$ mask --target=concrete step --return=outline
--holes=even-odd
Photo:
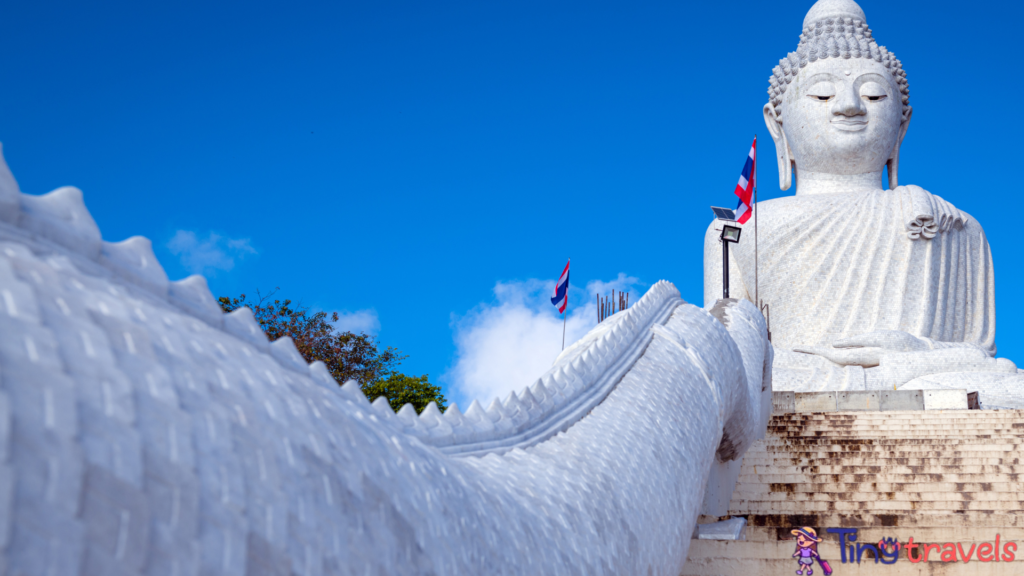
[[[875,569],[889,574],[903,567],[921,567],[927,570],[924,574],[947,573],[962,574],[964,570],[976,565],[989,572],[973,572],[977,574],[997,574],[999,565],[1006,565],[1016,570],[1024,571],[1024,560],[1018,550],[1014,552],[1014,562],[1007,562],[1003,555],[1009,551],[1004,545],[1009,541],[1003,538],[999,539],[1000,562],[979,562],[976,557],[978,545],[985,542],[994,544],[995,534],[989,534],[987,538],[959,541],[964,548],[965,553],[970,552],[972,543],[976,545],[969,562],[943,563],[941,553],[934,548],[929,549],[927,562],[919,555],[924,548],[915,545],[913,557],[920,562],[911,562],[907,557],[907,548],[900,548],[896,563],[889,565],[874,562],[870,551],[862,551],[859,566],[847,547],[845,560],[839,542],[824,541],[818,544],[818,553],[839,574]],[[762,561],[766,565],[788,565],[793,569],[797,568],[797,561],[792,557],[796,547],[796,541],[760,542],[712,540],[690,540],[689,565],[699,566],[703,560],[742,561]],[[765,572],[752,572],[751,574],[785,574],[782,572]],[[859,534],[856,541],[867,542]],[[819,572],[816,561],[813,570]],[[681,572],[687,575],[687,567]],[[945,572],[953,568],[956,572]],[[914,545],[920,541],[914,538]]]
[[[816,462],[838,460],[849,458],[867,458],[892,460],[905,458],[910,459],[941,459],[996,458],[1013,461],[1022,458],[1022,453],[1015,451],[979,450],[975,451],[949,450],[936,450],[919,447],[912,450],[889,450],[885,449],[848,451],[836,450],[804,450],[788,452],[781,450],[750,450],[744,457],[745,462],[748,458],[752,461],[759,459],[779,459],[792,461],[796,459],[803,460],[809,459]]]
[[[1024,411],[912,411],[904,412],[847,412],[775,415],[766,438],[754,444],[743,459],[739,480],[729,505],[729,515],[747,517],[746,542],[693,540],[683,574],[733,574],[748,576],[794,573],[798,565],[792,555],[795,545],[791,531],[793,527],[812,526],[826,539],[818,549],[839,576],[850,574],[947,574],[1024,575]],[[998,532],[1004,542],[1018,543],[1017,562],[942,563],[940,554],[920,563],[909,562],[904,551],[895,565],[876,564],[868,552],[860,564],[842,563],[836,535],[826,534],[827,527],[858,527],[858,542],[869,543],[893,536],[905,544],[912,535],[916,542],[956,542],[967,544],[993,541]],[[815,574],[823,574],[816,563]]]
[[[770,423],[767,429],[770,433],[783,432],[793,428],[825,430],[849,430],[866,429],[870,427],[879,428],[889,428],[907,430],[938,430],[943,426],[947,429],[960,429],[981,431],[990,429],[1021,432],[1020,419],[1009,419],[993,421],[971,420],[947,421],[918,421],[906,419],[886,421],[880,420],[814,421],[803,422],[777,421]]]
[[[838,501],[867,502],[887,501],[920,502],[938,501],[949,502],[1024,502],[1024,492],[980,492],[930,491],[885,492],[877,491],[828,492],[821,493],[776,491],[766,492],[755,490],[763,486],[749,486],[744,485],[737,488],[732,497],[732,501],[800,502],[834,502]],[[927,485],[913,485],[915,490],[932,489]]]
[[[908,483],[874,482],[852,483],[784,483],[780,484],[738,483],[734,494],[767,493],[777,492],[790,494],[801,493],[852,493],[861,492],[878,494],[902,492],[915,492],[923,489],[932,492],[958,492],[977,493],[981,492],[1002,493],[1024,493],[1024,482],[993,483],[989,482],[975,483],[951,482]]]
[[[1019,455],[1012,457],[992,457],[987,455],[980,457],[969,456],[965,457],[909,457],[865,456],[860,453],[852,453],[851,455],[841,454],[834,454],[821,458],[811,458],[771,456],[745,456],[742,461],[743,465],[769,465],[773,466],[784,465],[802,466],[807,465],[902,465],[911,466],[934,465],[1017,465],[1024,464],[1024,455]]]
[[[801,412],[779,413],[772,414],[774,418],[796,417],[848,415],[884,416],[897,415],[915,416],[923,418],[930,418],[961,415],[979,417],[984,417],[1024,413],[1024,409],[974,410],[955,409],[933,410],[924,411],[917,409],[911,410],[887,410],[883,411],[859,410],[846,410],[830,412]]]
[[[829,501],[801,501],[787,500],[783,501],[765,500],[734,500],[729,502],[729,514],[740,515],[765,512],[799,514],[833,511],[846,512],[867,511],[883,513],[891,511],[913,511],[917,510],[934,511],[944,510],[953,511],[1000,511],[1024,513],[1024,501],[953,501],[949,500],[937,501],[919,501],[919,502],[883,499],[872,501],[835,500]]]
[[[927,441],[949,439],[980,440],[999,439],[1005,442],[1019,444],[1024,442],[1024,433],[1000,431],[976,434],[960,432],[954,429],[950,429],[942,433],[918,433],[910,431],[884,431],[872,432],[833,430],[826,430],[810,432],[797,432],[774,434],[773,437],[783,441],[794,439],[862,439],[923,440]]]
[[[1015,466],[1024,464],[1024,455],[1018,452],[1008,451],[962,451],[930,450],[898,451],[881,450],[873,451],[817,451],[812,450],[787,453],[783,451],[758,451],[745,455],[742,462],[744,467],[789,465],[796,466],[805,462],[818,465],[833,465],[849,463],[854,466],[856,462],[879,462],[883,465],[920,465],[918,464],[898,464],[902,462],[940,462],[932,465],[948,465],[941,462],[958,462],[965,463],[970,460],[989,460],[1002,461],[1004,464],[984,464]]]
[[[908,440],[937,440],[950,439],[979,440],[1000,439],[1008,443],[1024,444],[1024,431],[1017,430],[1011,431],[1004,430],[972,431],[966,431],[949,428],[943,431],[883,430],[866,431],[850,430],[823,430],[780,432],[773,434],[772,438],[782,441],[789,441],[803,439],[830,439],[847,440],[853,438],[874,440],[881,439]]]
[[[870,433],[835,431],[824,431],[813,433],[793,433],[779,434],[772,436],[780,441],[821,439],[838,440],[857,439],[861,441],[886,439],[895,441],[904,440],[934,441],[949,440],[994,440],[1012,444],[1024,444],[1024,434],[1017,433],[1013,434],[1001,432],[997,432],[989,434],[974,434],[960,433],[952,429],[947,433],[939,434],[925,434],[909,432],[886,432]]]
[[[769,423],[784,422],[847,421],[890,421],[905,420],[926,422],[937,421],[1024,421],[1024,410],[977,411],[951,410],[947,411],[854,411],[832,412],[774,414]]]
[[[850,441],[846,439],[806,438],[802,439],[774,439],[753,445],[747,453],[755,454],[762,452],[794,452],[809,451],[813,452],[828,451],[851,452],[879,450],[892,451],[939,450],[959,450],[1013,452],[1019,454],[1024,453],[1024,443],[1008,442],[990,439],[972,439],[968,438],[948,439],[895,439],[883,438],[861,439],[857,441]]]
[[[931,414],[924,417],[910,413],[896,414],[889,416],[887,412],[838,412],[834,414],[825,413],[801,415],[793,414],[788,417],[773,416],[768,425],[791,423],[795,422],[805,424],[820,422],[856,422],[887,423],[891,422],[908,423],[920,423],[933,424],[937,422],[1019,422],[1024,419],[1024,411],[1018,411],[1012,414],[1008,413],[1001,416],[993,414],[978,416],[966,413]]]
[[[1007,425],[1021,423],[1024,419],[1024,413],[1000,418],[991,417],[979,418],[952,417],[948,416],[938,418],[890,417],[870,417],[816,418],[791,418],[787,419],[775,418],[769,421],[768,427],[795,425],[804,426],[822,425],[841,426],[875,424],[883,426],[890,425],[911,425],[934,426],[946,423],[952,426]]]
[[[1024,466],[1020,465],[932,465],[910,466],[892,464],[882,465],[839,465],[826,464],[806,466],[784,465],[770,465],[771,473],[782,474],[804,473],[815,474],[855,474],[884,473],[892,475],[899,474],[944,474],[949,473],[972,474],[1024,474]],[[742,468],[741,473],[752,473],[754,464]]]
[[[834,444],[838,446],[877,445],[912,444],[969,445],[979,445],[992,444],[991,439],[960,435],[956,436],[917,438],[891,438],[884,435],[879,437],[863,438],[856,436],[833,437],[823,436],[811,436],[791,438],[772,435],[764,439],[766,445],[823,444]],[[1007,440],[993,444],[1016,446],[1019,450],[1024,440],[1015,438],[1007,438]]]
[[[691,540],[690,557],[742,559],[790,559],[796,566],[796,561],[792,559],[796,544],[794,536],[790,536],[788,540],[766,541],[753,541]],[[994,546],[996,533],[990,530],[985,536],[978,532],[974,537],[961,540],[941,540],[924,541],[911,531],[904,531],[903,535],[891,531],[884,536],[868,540],[867,535],[858,530],[856,543],[876,543],[883,537],[897,538],[901,544],[906,544],[913,535],[915,544],[931,544],[949,542],[959,542],[964,548],[965,553],[970,552],[970,544],[988,543]],[[825,540],[818,545],[818,553],[833,566],[844,564],[837,535],[825,533]],[[920,562],[941,563],[941,551],[937,555],[934,548],[929,549],[927,562],[919,555],[924,549],[915,545],[914,559]],[[1001,555],[1007,551],[1004,545],[1010,542],[1019,543],[1000,533],[1000,563],[1005,563]],[[913,564],[907,557],[907,550],[901,546],[895,566],[902,563]],[[863,551],[860,564],[875,564],[871,551]],[[975,555],[977,551],[977,545],[967,565],[977,562]],[[1024,557],[1019,562],[1015,557],[1014,562],[1024,571]],[[846,564],[851,564],[849,547],[846,552]],[[1016,551],[1010,550],[1015,556],[1020,556],[1020,545]],[[997,562],[988,562],[994,566]]]
[[[899,421],[914,422],[935,422],[939,421],[954,422],[993,422],[1016,421],[1024,420],[1024,410],[991,412],[957,411],[937,412],[939,411],[881,412],[861,411],[825,413],[798,413],[783,415],[774,415],[769,424],[784,422],[862,422],[866,421],[889,422]]]
[[[884,574],[888,576],[932,576],[936,574],[955,574],[959,576],[1020,576],[1024,571],[1024,561],[992,563],[971,562],[967,564],[958,563],[947,566],[940,562],[912,563],[902,560],[892,565],[875,564],[870,560],[865,564],[841,564],[826,552],[822,554],[830,563],[836,576],[846,576],[850,574]],[[797,566],[796,559],[758,559],[698,558],[691,556],[683,568],[680,576],[752,576],[793,574]],[[824,574],[816,564],[814,570],[815,576]]]
[[[876,482],[911,483],[950,482],[980,483],[985,482],[1003,483],[1010,482],[1018,482],[1024,480],[1024,474],[966,474],[958,473],[936,474],[890,474],[882,473],[846,474],[806,474],[802,473],[786,474],[744,474],[740,471],[739,482],[744,484],[753,483],[771,484],[786,483],[853,483]]]
[[[789,452],[831,450],[852,452],[868,450],[914,450],[927,449],[1005,451],[1021,453],[1024,448],[1024,442],[1013,439],[959,437],[955,438],[902,438],[880,437],[871,438],[861,437],[823,437],[799,437],[789,438],[775,437],[770,440],[751,446],[752,453],[763,451],[785,451]]]
[[[889,527],[896,528],[939,527],[959,527],[975,529],[1003,528],[1014,527],[1024,528],[1024,515],[1019,512],[997,511],[975,511],[971,510],[954,513],[942,511],[918,510],[901,512],[839,511],[818,512],[802,514],[769,514],[755,513],[730,515],[747,517],[749,527],[799,527],[803,526],[822,527]]]
[[[914,459],[956,459],[979,458],[996,458],[1011,461],[1024,459],[1022,452],[1007,450],[950,450],[933,447],[909,447],[905,450],[890,450],[885,448],[858,450],[820,450],[816,447],[792,451],[752,448],[744,457],[744,461],[762,459],[772,460],[777,459],[792,461],[796,459],[809,459],[814,462],[861,458],[881,460]]]
[[[995,534],[999,534],[1002,541],[1018,543],[1020,549],[1024,551],[1024,527],[988,527],[982,528],[958,526],[926,527],[860,527],[857,534],[859,542],[877,542],[883,538],[895,537],[902,543],[906,543],[912,535],[916,542],[963,542],[992,541]],[[745,540],[749,542],[763,542],[790,541],[795,537],[791,534],[792,528],[762,527],[748,526],[745,530]],[[837,535],[825,533],[825,527],[814,527],[825,541],[837,542]]]
[[[926,412],[871,412],[867,411],[839,412],[813,412],[786,414],[776,414],[771,418],[770,422],[810,422],[822,420],[837,422],[853,420],[876,420],[880,421],[911,420],[926,422],[933,422],[939,420],[969,420],[994,421],[1011,420],[1024,418],[1024,410],[1011,410],[995,412],[968,412],[960,410],[952,410],[941,412],[931,410]]]
[[[911,420],[902,420],[894,422],[864,422],[853,420],[848,422],[806,422],[776,423],[768,425],[768,431],[773,434],[784,433],[784,431],[801,430],[863,430],[867,431],[882,430],[919,430],[940,431],[952,429],[959,430],[998,430],[1015,431],[1020,434],[1024,429],[1024,422],[1020,422],[1009,420],[1002,422],[988,422],[981,420],[976,421],[946,422],[939,421],[929,422],[915,422]]]

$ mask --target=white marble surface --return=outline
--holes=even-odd
[[[874,39],[860,7],[851,0],[819,0],[807,14],[797,50],[781,60],[772,75],[764,117],[776,147],[781,189],[796,185],[795,195],[762,202],[756,208],[758,232],[757,273],[755,267],[754,219],[747,222],[742,243],[730,245],[730,294],[753,301],[756,295],[770,307],[772,338],[776,350],[774,382],[776,390],[894,389],[921,377],[949,373],[980,373],[970,382],[986,396],[988,383],[1003,382],[1017,367],[1007,359],[995,360],[995,287],[991,252],[981,225],[972,216],[918,186],[898,184],[899,153],[912,116],[906,75],[900,61]],[[705,304],[721,296],[721,246],[713,223],[705,237]],[[881,188],[882,171],[888,169],[890,191]]]
[[[353,381],[339,388],[321,362],[306,365],[288,337],[269,344],[247,308],[223,315],[201,276],[170,283],[144,238],[104,243],[76,188],[37,197],[24,195],[0,159],[0,571],[16,574],[287,575],[678,574],[683,566],[713,463],[738,459],[766,428],[765,394],[771,394],[772,354],[763,319],[749,302],[723,302],[709,312],[683,302],[672,284],[659,283],[630,310],[610,319],[560,357],[538,386],[478,413],[398,415],[369,404]]]
[[[532,384],[512,393],[503,400],[495,399],[486,411],[475,399],[464,415],[454,402],[443,415],[432,404],[418,417],[411,406],[400,411],[396,419],[406,433],[419,437],[425,443],[439,447],[445,454],[482,455],[492,452],[500,454],[512,449],[532,446],[566,430],[602,402],[643,353],[653,335],[652,327],[664,324],[676,308],[683,303],[676,288],[667,281],[657,283],[633,306],[608,318],[583,338],[562,352],[553,366]],[[373,403],[385,418],[396,417],[386,400],[381,398]]]

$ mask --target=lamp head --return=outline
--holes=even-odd
[[[740,242],[740,236],[743,228],[733,226],[725,225],[723,228],[721,237],[722,241],[736,243]]]

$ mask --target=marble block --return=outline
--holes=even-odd
[[[881,409],[880,400],[881,391],[847,391],[847,392],[836,392],[838,411],[877,411]]]
[[[795,393],[795,410],[797,413],[820,412],[833,412],[837,411],[837,398],[835,392],[817,392],[799,393]]]
[[[964,410],[968,409],[967,390],[923,390],[924,404],[926,410]]]

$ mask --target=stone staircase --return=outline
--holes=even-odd
[[[683,575],[734,575],[751,576],[796,574],[794,527],[810,526],[824,539],[818,550],[837,576],[849,574],[904,574],[1024,575],[1024,410],[913,410],[774,414],[767,437],[753,446],[743,458],[740,476],[729,505],[729,516],[747,518],[745,540],[692,540]],[[1016,543],[1015,561],[981,562],[973,555],[968,562],[942,562],[941,553],[931,548],[927,562],[910,562],[904,546],[893,564],[876,563],[871,551],[864,551],[859,563],[842,561],[838,534],[826,533],[827,528],[857,528],[855,544],[876,543],[883,538],[895,538],[905,545],[912,536],[916,543],[959,544],[968,555],[972,544],[993,543],[999,534],[1001,555],[1007,551],[1005,543]],[[701,524],[726,518],[702,517]],[[824,574],[815,562],[814,575]],[[913,558],[920,559],[918,547]]]

